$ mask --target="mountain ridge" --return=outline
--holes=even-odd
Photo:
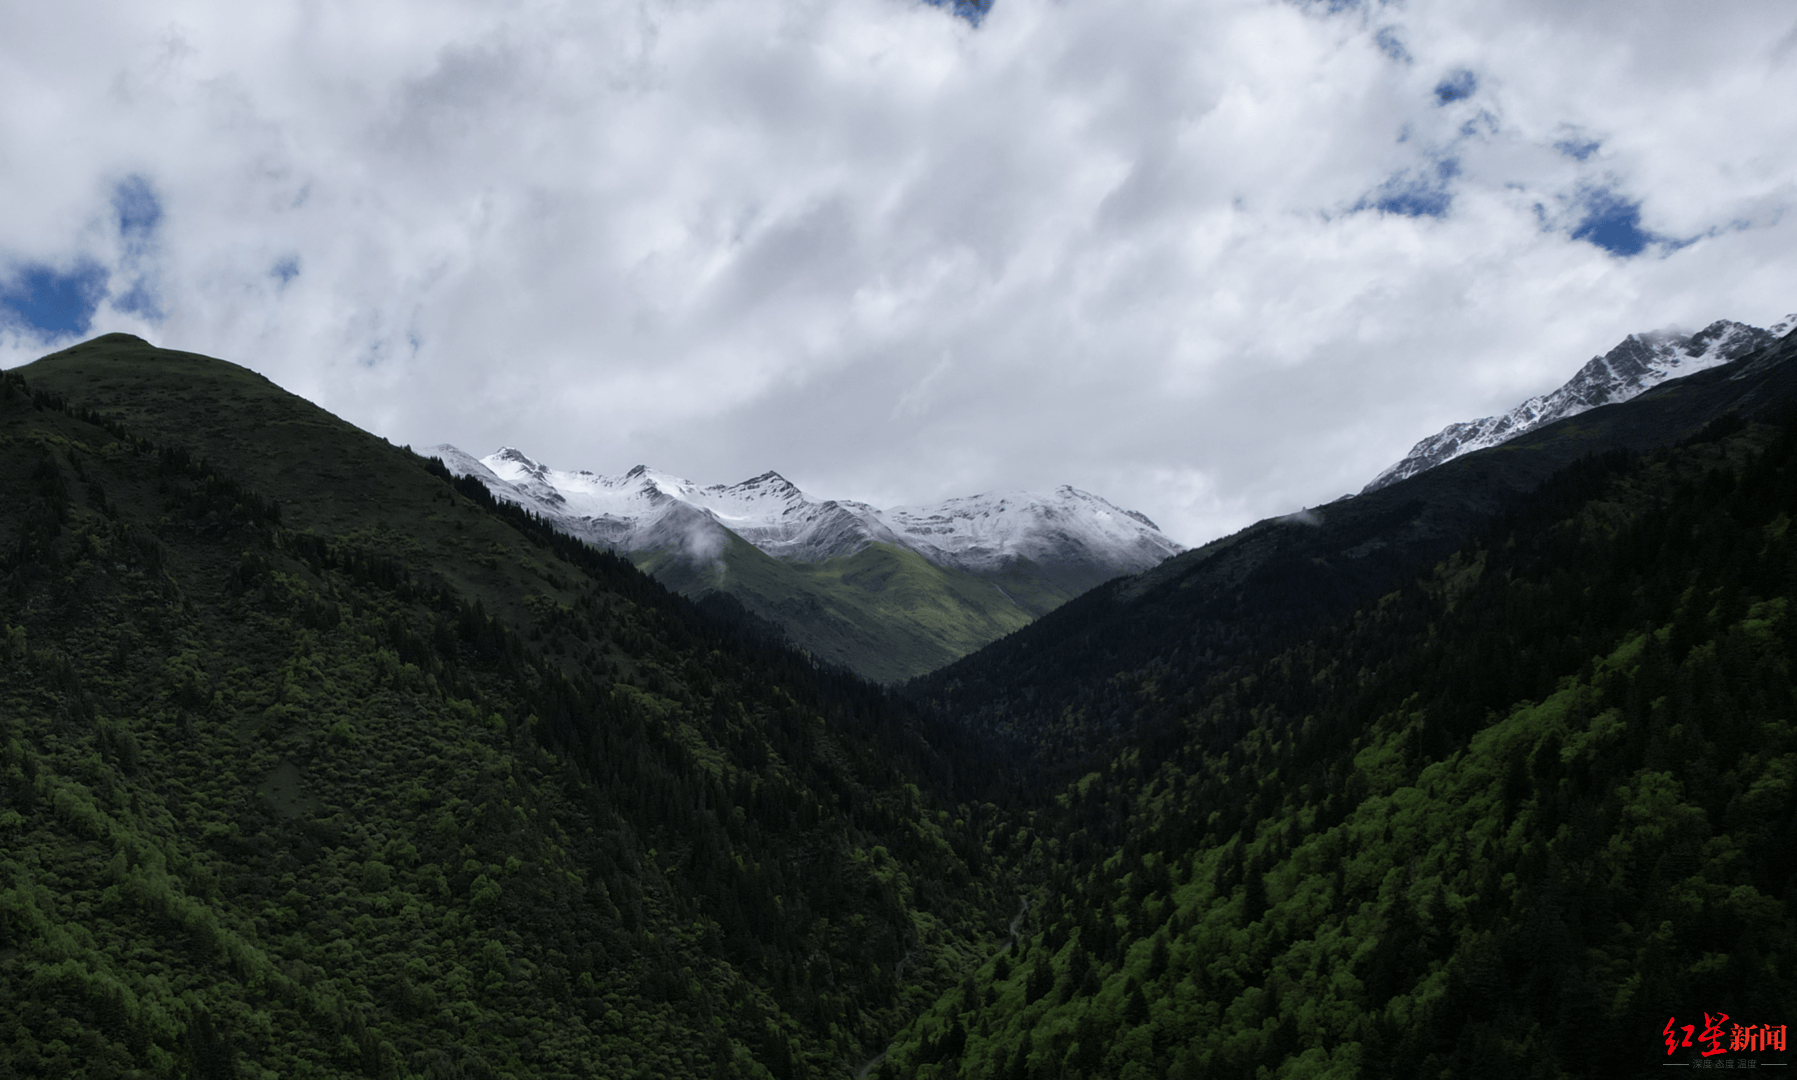
[[[458,475],[477,475],[501,496],[524,505],[603,546],[629,551],[648,547],[635,534],[676,501],[707,512],[712,519],[770,555],[812,563],[850,554],[869,543],[882,541],[913,549],[938,565],[974,571],[995,569],[1009,558],[1054,555],[1049,543],[1058,540],[1081,559],[1123,573],[1136,572],[1186,548],[1164,535],[1150,518],[1068,485],[1059,485],[1051,495],[1019,490],[1000,490],[949,499],[937,504],[883,509],[856,500],[815,498],[773,470],[737,483],[702,485],[640,464],[615,477],[593,472],[554,470],[509,445],[479,459],[447,443],[431,448]]]
[[[1604,405],[1624,402],[1668,380],[1725,364],[1756,352],[1788,333],[1797,319],[1795,314],[1766,330],[1730,320],[1718,320],[1691,336],[1668,331],[1631,334],[1607,353],[1592,358],[1564,384],[1550,393],[1532,397],[1502,414],[1451,424],[1436,434],[1419,441],[1404,458],[1385,469],[1362,489],[1361,495],[1373,492],[1463,455],[1494,446],[1542,426]]]
[[[734,484],[702,485],[640,464],[619,475],[554,469],[509,446],[479,459],[448,443],[430,449],[456,477],[474,477],[495,497],[532,511],[566,534],[627,556],[669,587],[697,600],[717,592],[731,596],[755,615],[784,629],[792,643],[879,682],[899,682],[944,664],[1010,632],[1104,581],[1142,571],[1185,549],[1142,515],[1065,484],[1050,494],[1001,490],[925,506],[878,508],[864,502],[813,497],[773,470]]]
[[[1771,416],[1797,396],[1797,336],[1789,335],[1734,362],[1661,383],[1623,403],[1580,412],[1374,491],[1338,500],[1305,513],[1266,520],[1165,561],[1140,575],[1107,583],[1014,634],[907,685],[907,692],[996,735],[1019,740],[1026,753],[1072,763],[1129,726],[1111,706],[1108,681],[1128,671],[1174,664],[1192,678],[1249,651],[1264,648],[1359,606],[1402,584],[1417,565],[1448,555],[1476,529],[1498,516],[1551,476],[1585,457],[1619,450],[1640,453],[1701,435],[1709,425],[1750,422]],[[1064,730],[1068,716],[1085,716],[1072,734]]]

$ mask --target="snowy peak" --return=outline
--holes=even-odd
[[[977,573],[993,572],[1020,558],[1037,563],[1072,563],[1117,574],[1134,572],[1152,566],[1184,549],[1164,536],[1145,515],[1120,509],[1096,496],[1063,484],[1051,496],[1022,491],[1005,491],[949,500],[934,507],[895,507],[882,515],[904,542],[934,562]]]
[[[1437,434],[1418,442],[1406,457],[1384,471],[1363,489],[1364,494],[1396,483],[1462,455],[1501,443],[1533,429],[1603,405],[1623,402],[1667,380],[1728,363],[1760,350],[1790,331],[1796,314],[1767,330],[1722,319],[1690,336],[1667,331],[1631,335],[1607,353],[1589,361],[1563,386],[1549,394],[1531,398],[1504,414],[1450,425]]]
[[[1082,581],[1138,572],[1184,550],[1139,512],[1123,510],[1096,496],[1065,485],[1046,495],[1022,491],[1005,491],[955,499],[933,506],[880,509],[861,502],[814,498],[774,471],[734,484],[705,486],[639,465],[618,476],[553,469],[508,446],[479,460],[445,443],[433,449],[456,476],[477,476],[498,497],[532,510],[570,534],[614,550],[633,552],[678,548],[701,560],[722,551],[728,530],[771,556],[801,562],[818,562],[851,555],[877,541],[912,549],[937,565],[978,573],[997,573],[1023,559],[1040,566],[1066,568]]]
[[[546,468],[514,448],[505,447],[490,456],[495,460],[495,464],[503,463],[505,467],[513,471],[521,471],[539,476],[546,472]]]

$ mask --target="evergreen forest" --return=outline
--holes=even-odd
[[[1797,626],[1797,342],[1679,381],[1296,521],[1269,522],[1082,596],[982,651],[892,691],[803,653],[726,596],[696,605],[426,459],[354,428],[239,366],[109,334],[0,376],[0,1076],[35,1077],[773,1077],[777,1078],[1558,1077],[1659,1075],[1664,1063],[1786,1063],[1764,1033],[1797,1020]],[[1728,1016],[1718,1054],[1678,1033]]]

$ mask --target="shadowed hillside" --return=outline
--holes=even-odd
[[[1092,593],[917,685],[922,710],[782,645],[780,632],[726,596],[696,606],[445,468],[360,432],[237,367],[109,336],[0,378],[0,1073],[25,1076],[657,1076],[1002,1078],[1639,1076],[1701,1059],[1660,1035],[1669,1017],[1788,1028],[1797,991],[1797,634],[1790,615],[1797,583],[1797,396],[1790,342],[1299,518],[1264,523]],[[902,591],[906,568],[875,558],[844,572]],[[1788,1054],[1727,1049],[1709,1060],[1780,1065]]]
[[[1053,761],[1077,757],[1113,735],[1153,718],[1155,708],[1116,693],[1116,678],[1152,670],[1172,689],[1191,690],[1213,671],[1247,653],[1294,640],[1395,588],[1457,548],[1552,475],[1585,456],[1621,449],[1640,451],[1671,445],[1717,421],[1740,422],[1778,416],[1797,392],[1797,335],[1748,358],[1662,385],[1624,404],[1603,407],[1533,431],[1499,446],[1461,457],[1397,484],[1284,518],[1270,519],[1172,559],[1141,575],[1103,585],[995,644],[910,684],[908,694]]]
[[[1447,466],[1390,489],[1392,498],[1324,507],[1321,525],[1269,522],[1083,601],[1090,626],[1057,614],[943,674],[931,687],[978,686],[988,725],[1008,705],[1014,732],[1053,776],[1057,753],[1087,754],[1083,777],[1055,785],[996,842],[1025,865],[1033,903],[1017,950],[984,966],[899,1041],[876,1076],[959,1077],[1661,1076],[1663,1063],[1786,1064],[1755,1031],[1788,1028],[1797,991],[1797,688],[1793,593],[1797,588],[1797,430],[1788,342],[1777,351]],[[1720,1042],[1665,1045],[1668,1017],[1701,1027],[1715,1015]],[[1389,569],[1368,573],[1357,560],[1378,539]],[[1059,673],[1083,647],[1093,651],[1080,676]],[[1235,636],[1198,648],[1236,612]]]
[[[840,1075],[963,970],[1015,909],[980,836],[990,817],[959,802],[979,774],[972,746],[924,730],[869,686],[702,615],[624,562],[583,545],[234,366],[113,335],[39,361],[0,385],[0,618],[6,634],[0,668],[0,1071],[9,1075],[328,1076]]]

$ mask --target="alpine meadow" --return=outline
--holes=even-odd
[[[1642,1076],[1692,1062],[1781,1065],[1797,992],[1797,340],[1784,326],[1637,392],[1428,463],[1338,502],[1263,522],[1145,569],[988,618],[994,581],[870,541],[840,563],[789,564],[738,542],[731,567],[760,567],[743,591],[685,589],[704,569],[596,546],[441,459],[388,444],[237,365],[109,333],[0,375],[0,1075],[24,1077],[678,1077],[1055,1079]],[[880,625],[844,646],[825,643],[860,612]]]

